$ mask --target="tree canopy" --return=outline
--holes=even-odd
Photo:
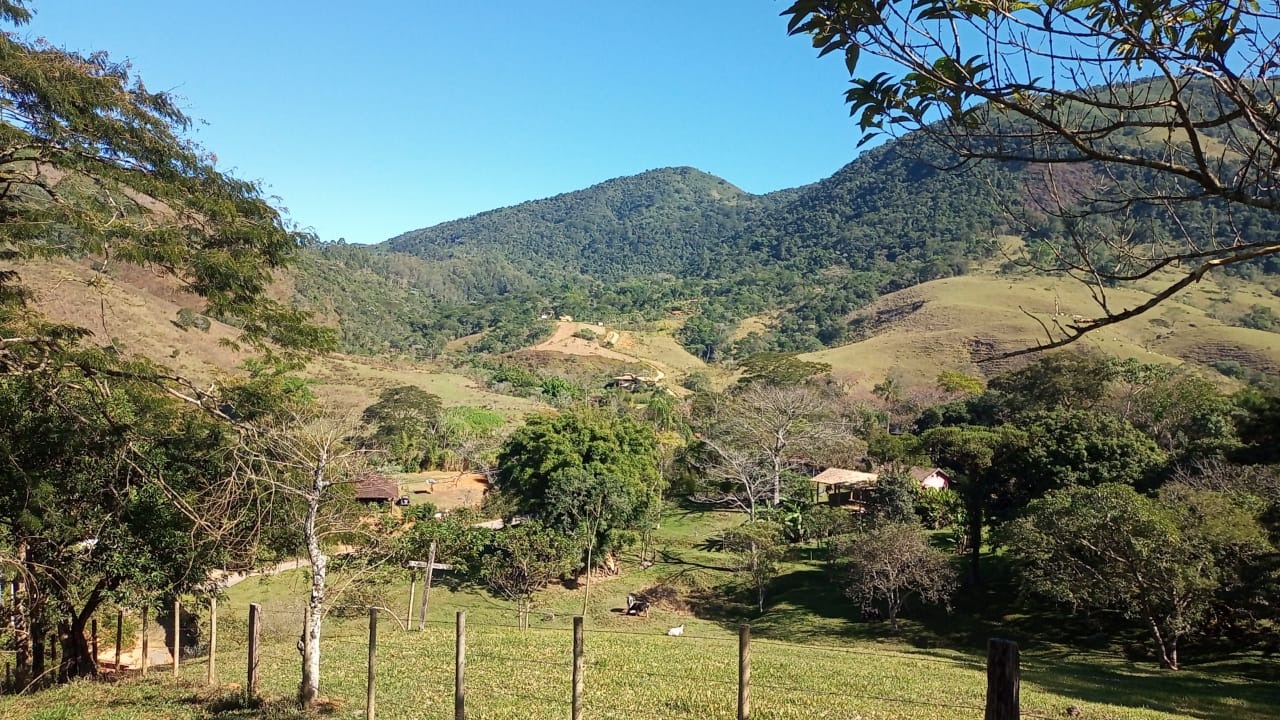
[[[307,325],[306,315],[265,296],[274,271],[289,262],[308,237],[288,224],[255,182],[241,180],[217,169],[217,159],[185,136],[191,122],[170,93],[150,91],[125,62],[112,60],[105,51],[85,55],[62,49],[42,39],[26,41],[13,31],[0,36],[0,259],[92,256],[104,265],[127,263],[160,268],[206,302],[204,313],[236,323],[251,344],[270,340],[285,346],[327,347],[332,341],[329,332]],[[48,362],[49,355],[81,334],[77,329],[50,327],[13,311],[28,295],[17,272],[0,270],[0,301],[10,308],[0,314],[0,371],[13,373]],[[6,0],[0,6],[0,21],[19,27],[31,18],[27,0]]]

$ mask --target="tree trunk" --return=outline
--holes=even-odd
[[[98,670],[97,659],[93,654],[86,632],[86,625],[93,612],[75,617],[71,623],[60,623],[58,632],[61,649],[61,661],[58,673],[59,682],[64,682],[74,678],[96,675]]]
[[[320,676],[320,643],[327,574],[327,556],[320,545],[316,524],[321,499],[324,488],[324,463],[317,465],[312,491],[308,498],[308,507],[304,527],[304,539],[311,566],[311,586],[307,609],[308,617],[304,624],[303,653],[303,670],[299,693],[299,702],[304,708],[312,706],[318,697]]]
[[[981,546],[983,531],[983,513],[981,507],[972,507],[968,513],[969,526],[968,531],[970,547],[969,552],[968,584],[972,586],[981,585],[980,560]]]
[[[1154,617],[1148,617],[1149,622],[1157,649],[1160,655],[1160,663],[1162,668],[1173,670],[1178,670],[1177,645],[1176,636],[1167,642],[1160,630],[1159,625]]]

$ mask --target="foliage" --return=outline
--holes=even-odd
[[[898,616],[907,600],[915,596],[922,602],[950,607],[950,598],[956,586],[956,572],[946,554],[930,546],[923,531],[916,524],[891,522],[876,525],[864,532],[839,539],[832,548],[833,568],[838,582],[848,597],[861,605],[864,614],[878,604],[883,604],[885,615],[894,631],[898,631]]]
[[[380,392],[378,401],[366,408],[362,415],[362,421],[374,428],[370,438],[374,444],[383,450],[406,471],[415,471],[423,465],[425,449],[432,443],[441,419],[442,406],[439,398],[418,387],[405,385],[386,389]]]
[[[960,495],[953,490],[944,488],[920,488],[916,496],[915,513],[924,528],[936,530],[961,524],[964,519],[964,504]]]
[[[1146,2],[1087,0],[1065,3],[924,0],[906,5],[835,0],[797,0],[786,11],[789,32],[808,36],[821,55],[841,53],[853,82],[845,97],[867,140],[880,133],[913,133],[918,142],[934,143],[964,159],[992,159],[1039,171],[1041,178],[1019,220],[1034,229],[1050,228],[1045,246],[1027,260],[1035,268],[1069,271],[1090,284],[1099,300],[1101,317],[1045,326],[1052,347],[1068,344],[1086,333],[1150,309],[1215,268],[1265,258],[1276,252],[1276,242],[1261,235],[1240,243],[1235,215],[1261,216],[1259,223],[1273,222],[1280,200],[1274,191],[1280,146],[1271,130],[1280,115],[1267,49],[1280,42],[1275,7],[1190,1],[1157,8]],[[1183,268],[1150,302],[1120,311],[1107,306],[1107,284],[1150,276],[1169,267]],[[876,75],[861,74],[870,61]]]
[[[875,486],[868,491],[866,506],[870,516],[874,521],[896,523],[906,523],[914,521],[916,502],[920,489],[918,484],[908,472],[888,472],[881,473]]]
[[[0,472],[0,550],[22,574],[22,610],[12,617],[25,639],[19,639],[17,664],[20,681],[45,680],[38,653],[32,666],[32,652],[55,627],[62,638],[61,665],[48,676],[63,679],[95,672],[98,666],[87,644],[87,622],[107,601],[127,601],[134,605],[202,586],[210,569],[244,561],[249,548],[237,542],[245,528],[224,514],[204,514],[205,502],[218,494],[231,470],[226,451],[236,440],[226,427],[145,382],[113,382],[109,392],[78,371],[66,370],[58,373],[36,373],[0,379],[0,454],[6,459]]]
[[[1269,307],[1255,304],[1239,320],[1239,324],[1243,327],[1270,332],[1280,332],[1280,315]]]
[[[527,626],[527,614],[536,592],[546,587],[552,581],[576,568],[577,544],[563,533],[535,522],[526,522],[499,533],[495,546],[485,553],[481,561],[481,576],[490,592],[515,601],[520,612],[522,626]]]
[[[731,554],[734,560],[733,566],[742,583],[752,591],[758,612],[763,613],[769,586],[776,578],[780,571],[779,563],[785,551],[785,545],[782,540],[782,529],[778,524],[767,522],[751,522],[726,531],[723,535],[722,548]]]
[[[306,315],[266,297],[272,273],[290,261],[307,238],[290,228],[263,196],[259,184],[239,180],[218,170],[214,156],[204,152],[185,136],[191,122],[169,93],[149,91],[124,62],[113,61],[104,51],[82,56],[41,39],[26,41],[13,31],[0,35],[0,65],[6,78],[0,96],[8,111],[0,124],[0,178],[6,188],[0,232],[0,252],[7,257],[94,257],[161,268],[206,302],[203,313],[231,321],[243,331],[242,339],[266,349],[268,340],[297,348],[324,349],[333,344],[330,332],[306,325]],[[0,344],[0,368],[13,372],[36,363],[78,336],[48,329],[34,336],[7,332],[6,337],[25,338]],[[0,20],[15,26],[25,25],[31,15],[24,0],[10,0],[0,7]],[[20,300],[19,277],[7,271],[0,279],[9,301]]]
[[[555,415],[534,416],[509,437],[498,456],[497,489],[514,498],[518,509],[539,519],[546,526],[567,535],[589,537],[595,548],[607,551],[626,543],[630,537],[627,531],[640,525],[658,499],[663,482],[657,468],[658,457],[655,435],[650,428],[630,418],[619,418],[589,409],[575,409]]]
[[[1073,488],[1033,501],[1025,517],[1012,524],[1007,541],[1020,561],[1021,576],[1028,589],[1080,609],[1118,611],[1149,629],[1163,667],[1179,668],[1179,642],[1197,631],[1209,611],[1215,594],[1231,582],[1240,565],[1254,555],[1271,549],[1258,523],[1256,507],[1233,497],[1197,491],[1183,491],[1150,498],[1120,483],[1088,488]]]
[[[939,388],[948,393],[959,394],[969,396],[981,394],[984,389],[983,381],[979,378],[971,376],[952,370],[944,370],[938,375],[936,382]]]
[[[739,379],[739,383],[762,382],[781,385],[801,383],[816,375],[826,373],[831,370],[830,364],[817,362],[803,361],[790,354],[767,352],[750,355],[739,362],[739,366],[744,372],[743,377]]]
[[[207,332],[211,326],[210,320],[206,317],[189,308],[183,307],[177,313],[177,319],[174,323],[181,329],[186,330],[192,328]]]

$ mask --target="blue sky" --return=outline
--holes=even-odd
[[[239,177],[262,180],[298,223],[326,239],[373,243],[409,230],[663,166],[693,165],[757,194],[824,178],[855,157],[858,131],[841,99],[848,78],[839,59],[818,60],[807,41],[785,35],[784,0],[514,1],[368,0],[362,3],[288,0],[197,2],[166,0],[36,0],[36,19],[20,32],[76,51],[107,50],[117,59],[129,59],[150,89],[173,91],[199,123],[193,136]]]

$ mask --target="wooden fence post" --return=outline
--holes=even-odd
[[[428,564],[425,570],[425,575],[419,621],[419,631],[425,631],[426,621],[429,606],[429,599],[433,577],[433,573],[436,555],[436,542],[432,541],[429,547],[428,560]]]
[[[149,608],[145,605],[142,609],[141,622],[141,674],[145,676],[148,670],[149,638],[149,625],[148,621],[149,617]]]
[[[368,651],[366,704],[365,720],[375,720],[375,692],[377,627],[378,607],[369,607],[369,628]]]
[[[412,619],[415,606],[415,594],[417,582],[417,573],[411,569],[409,573],[410,575],[410,589],[408,607],[406,615],[405,629],[408,630],[412,628]]]
[[[216,597],[210,597],[210,619],[209,642],[208,660],[207,669],[207,685],[216,686],[218,682],[216,663],[217,631],[217,601]]]
[[[749,720],[750,712],[750,645],[751,633],[749,624],[742,624],[739,631],[738,705],[737,720]]]
[[[454,720],[465,720],[465,678],[466,618],[465,610],[458,610],[456,616],[455,670],[454,715]]]
[[[584,673],[584,620],[582,616],[575,616],[573,620],[573,656],[572,681],[571,720],[581,720],[583,715]]]
[[[115,672],[121,672],[122,647],[123,611],[124,610],[118,608],[117,615],[115,642],[114,665]]]
[[[96,669],[99,656],[99,645],[98,622],[96,615],[91,618],[91,650],[94,661],[94,666]]]
[[[1018,720],[1020,716],[1020,676],[1019,651],[1017,643],[1007,640],[992,638],[988,644],[988,664],[987,668],[988,682],[986,701],[985,720]]]
[[[175,597],[173,605],[173,641],[172,645],[173,669],[173,678],[178,679],[180,672],[180,664],[181,646],[180,633],[181,625],[180,620],[181,604],[179,599]]]
[[[249,610],[248,646],[247,679],[246,684],[248,699],[252,700],[257,696],[259,684],[259,648],[261,629],[261,605],[257,603],[250,603]]]

